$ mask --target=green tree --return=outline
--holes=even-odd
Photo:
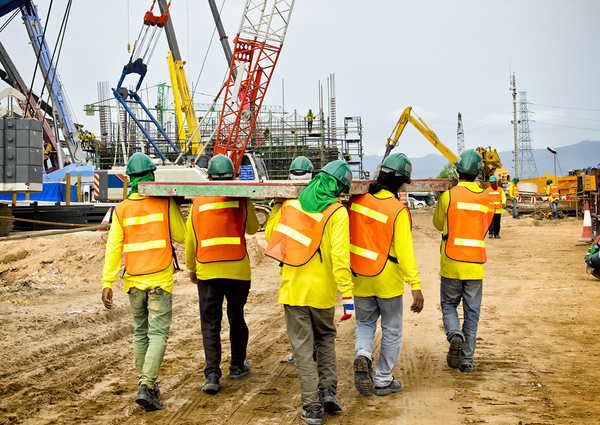
[[[443,178],[445,179],[456,178],[456,173],[452,164],[451,163],[447,163],[443,168],[436,178]]]

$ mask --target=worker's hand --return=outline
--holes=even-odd
[[[410,308],[411,311],[415,313],[419,313],[422,311],[424,304],[424,299],[421,290],[412,290],[413,303],[412,304]]]
[[[353,298],[351,297],[343,297],[343,302],[344,314],[341,318],[340,320],[342,321],[350,319],[354,310]]]
[[[105,308],[109,309],[109,310],[113,308],[113,292],[111,288],[104,288],[102,294],[102,301],[105,307]]]
[[[198,282],[198,281],[197,277],[196,272],[189,272],[190,281],[194,284],[197,284]]]

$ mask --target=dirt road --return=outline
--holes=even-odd
[[[100,305],[101,279],[106,234],[99,233],[0,243],[0,424],[78,424],[301,424],[299,388],[295,369],[285,361],[290,350],[281,307],[277,304],[278,264],[262,257],[263,233],[250,240],[254,281],[246,310],[250,333],[248,356],[253,372],[243,381],[230,381],[227,376],[229,354],[227,321],[223,325],[224,347],[222,391],[214,397],[201,392],[204,365],[196,289],[187,278],[187,272],[176,273],[174,292],[174,319],[159,382],[165,411],[146,413],[134,403],[137,387],[131,343],[132,329],[127,297],[120,281],[116,284],[115,309],[109,312]],[[500,240],[487,240],[488,256],[482,309],[475,360],[477,371],[469,375],[448,368],[445,359],[447,345],[442,328],[439,304],[439,233],[431,226],[432,210],[426,209],[413,213],[415,250],[425,297],[425,309],[419,316],[410,312],[411,294],[405,297],[403,352],[394,374],[404,384],[404,392],[386,397],[361,397],[353,386],[353,320],[338,323],[338,397],[344,408],[341,414],[325,415],[325,424],[563,424],[600,423],[599,392],[600,281],[586,275],[582,259],[588,246],[578,242],[583,222],[572,219],[537,222],[529,218],[514,220],[504,213]],[[178,246],[178,255],[183,265],[183,247]]]

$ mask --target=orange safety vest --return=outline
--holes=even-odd
[[[352,197],[348,205],[350,236],[350,261],[352,271],[356,274],[364,276],[375,276],[382,272],[388,259],[396,263],[397,259],[389,256],[391,246],[394,234],[394,224],[397,216],[406,206],[394,198],[379,199],[371,194],[366,194]]]
[[[115,213],[122,227],[124,235],[123,249],[124,253],[125,270],[130,276],[150,274],[165,270],[172,265],[173,252],[171,242],[169,222],[169,198],[150,197],[141,199],[125,199],[116,206]]]
[[[264,254],[290,266],[301,266],[307,263],[319,249],[326,223],[336,210],[343,206],[338,202],[332,204],[321,213],[310,213],[303,211],[299,199],[291,199],[284,202],[281,208],[281,217],[274,230]]]
[[[519,191],[518,186],[513,183],[511,183],[511,185],[509,189],[509,195],[513,198],[518,198],[519,194]]]
[[[552,184],[551,186],[550,184],[550,202],[557,200],[559,200],[560,197],[559,194],[558,186],[556,184]]]
[[[408,198],[408,196],[406,192],[400,192],[399,195],[399,200],[402,202],[407,202]]]
[[[246,223],[246,198],[220,197],[198,197],[193,200],[191,217],[197,244],[196,258],[199,263],[208,263],[220,261],[235,261],[242,260],[246,255],[245,227]]]
[[[494,190],[493,188],[489,187],[486,191],[495,205],[495,209],[497,210],[501,210],[502,208],[502,196],[500,192],[501,188],[498,187],[498,188]]]
[[[443,240],[446,240],[445,252],[447,257],[453,260],[474,263],[485,263],[487,259],[485,247],[485,235],[493,219],[495,207],[487,192],[476,193],[463,186],[456,186],[449,191],[449,206],[447,216],[447,222],[448,234],[443,236]]]

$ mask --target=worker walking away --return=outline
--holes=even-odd
[[[222,196],[201,196],[194,199],[187,223],[187,233],[185,250],[186,264],[192,282],[197,284],[203,342],[206,365],[204,369],[205,381],[201,390],[212,395],[217,394],[220,388],[222,347],[220,336],[224,298],[227,299],[227,313],[230,329],[231,356],[229,370],[229,379],[240,380],[252,371],[247,358],[248,329],[244,316],[244,307],[247,301],[251,285],[251,268],[246,246],[245,234],[253,235],[259,230],[259,224],[253,204],[249,198],[238,198]],[[226,155],[218,154],[209,161],[207,172],[210,180],[233,180],[235,173],[232,161]]]
[[[306,116],[307,124],[309,134],[312,130],[313,121],[315,117],[315,116],[312,111],[310,108]]]
[[[161,410],[165,407],[159,399],[160,392],[156,381],[165,351],[172,318],[173,264],[177,264],[171,240],[182,243],[185,239],[185,223],[179,207],[172,198],[152,197],[143,197],[138,194],[138,183],[154,181],[154,171],[156,167],[147,155],[135,152],[128,161],[126,173],[131,179],[131,190],[125,199],[115,207],[106,246],[104,270],[102,280],[103,287],[102,302],[107,309],[113,309],[113,293],[112,286],[120,270],[122,253],[124,253],[125,270],[123,276],[125,291],[128,292],[133,321],[133,341],[134,361],[138,376],[139,390],[135,401],[147,411]]]
[[[452,368],[459,368],[462,373],[472,373],[475,369],[474,356],[482,296],[484,269],[483,265],[486,261],[485,236],[494,216],[495,206],[488,194],[481,189],[475,181],[478,174],[483,170],[482,159],[477,151],[470,149],[463,152],[454,164],[459,176],[458,185],[443,193],[440,197],[433,218],[433,223],[436,229],[442,231],[440,274],[441,278],[440,299],[445,334],[450,345],[447,355],[447,364]],[[463,321],[462,330],[457,310],[462,298],[463,305]]]
[[[398,192],[404,184],[410,184],[412,167],[410,160],[401,152],[387,157],[383,162],[376,182],[371,184],[367,194],[352,197],[348,205],[350,229],[350,260],[353,273],[353,290],[356,319],[355,336],[355,358],[354,362],[355,384],[358,391],[365,396],[384,396],[402,391],[402,383],[391,374],[399,360],[402,346],[403,297],[405,280],[411,286],[413,302],[410,309],[416,313],[422,312],[424,301],[414,254],[411,229],[411,218],[408,208],[398,199]],[[382,329],[381,346],[374,379],[372,375],[372,367],[375,335],[379,317]]]
[[[486,191],[492,200],[495,206],[495,212],[492,223],[489,229],[489,238],[501,238],[499,234],[501,225],[501,218],[504,206],[506,202],[506,194],[502,188],[498,187],[497,180],[496,176],[491,176],[489,180],[490,186]]]
[[[509,196],[512,200],[512,211],[513,219],[520,219],[520,217],[517,211],[517,205],[519,194],[518,184],[520,180],[518,177],[514,177],[509,187]]]
[[[560,199],[558,187],[557,185],[553,183],[552,179],[547,179],[545,190],[545,193],[548,198],[548,202],[550,203],[552,210],[552,219],[558,219],[558,212],[557,208],[559,203],[559,199]]]
[[[311,425],[322,424],[322,412],[342,411],[342,407],[336,398],[338,381],[335,349],[336,327],[334,323],[334,313],[338,288],[342,294],[344,306],[344,318],[349,318],[353,310],[352,295],[352,280],[350,266],[348,212],[336,198],[349,190],[352,180],[352,173],[345,161],[337,160],[327,164],[300,194],[298,199],[285,200],[279,212],[271,214],[265,236],[269,242],[265,254],[283,263],[281,271],[282,279],[279,292],[279,303],[284,305],[286,325],[300,384],[302,408],[301,419]],[[316,372],[313,358],[313,348],[316,348]]]

